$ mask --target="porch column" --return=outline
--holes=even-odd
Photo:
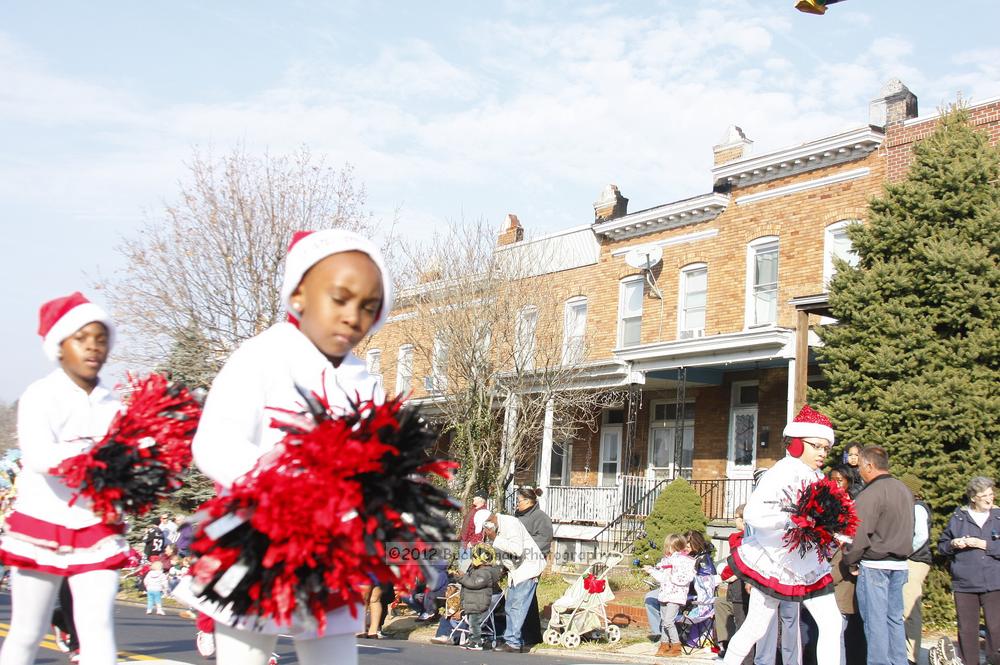
[[[795,359],[792,358],[788,360],[787,376],[786,423],[792,421],[797,412],[795,407],[796,397],[796,387],[798,383],[797,378],[797,364]]]
[[[553,435],[554,407],[553,400],[549,399],[546,403],[543,425],[543,434],[539,465],[538,464],[539,473],[538,486],[548,488],[551,472],[551,459],[553,443]],[[543,494],[542,498],[543,503],[547,495]]]
[[[517,420],[519,416],[519,400],[516,394],[511,393],[507,397],[504,403],[504,421],[501,441],[500,462],[501,469],[507,467],[507,474],[512,476],[514,472],[514,460],[509,459],[509,452],[510,440],[516,435]]]
[[[800,309],[797,313],[795,371],[794,412],[797,413],[806,402],[806,393],[808,374],[808,349],[809,313]]]

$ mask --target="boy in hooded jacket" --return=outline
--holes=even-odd
[[[492,547],[484,542],[473,546],[470,569],[457,580],[461,585],[461,602],[462,610],[470,626],[470,636],[465,648],[471,650],[483,650],[483,643],[481,627],[484,613],[488,612],[492,603],[493,594],[503,574],[501,567],[497,563],[496,553]]]

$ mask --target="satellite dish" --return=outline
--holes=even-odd
[[[649,270],[660,262],[662,258],[662,248],[654,245],[644,246],[629,251],[624,257],[627,265],[637,269]]]

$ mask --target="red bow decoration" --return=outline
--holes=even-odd
[[[600,579],[591,574],[584,577],[583,584],[585,590],[591,594],[598,594],[604,592],[606,585],[606,579]]]

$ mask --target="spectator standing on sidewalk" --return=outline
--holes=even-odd
[[[143,581],[147,596],[147,605],[146,614],[150,614],[155,610],[158,615],[165,615],[162,606],[163,593],[167,590],[168,584],[168,578],[163,569],[163,563],[158,560],[153,562],[150,567],[150,571],[145,576]]]
[[[969,481],[966,492],[969,503],[955,510],[947,526],[939,537],[938,551],[950,559],[950,569],[957,616],[959,645],[965,665],[979,665],[979,621],[981,609],[985,618],[986,630],[987,662],[993,665],[1000,663],[1000,551],[1000,510],[994,506],[994,480],[978,475]]]
[[[537,501],[544,491],[540,488],[522,487],[516,492],[516,506],[515,515],[522,523],[545,558],[549,555],[553,538],[553,530],[551,518],[541,509]],[[542,642],[541,622],[536,593],[533,595],[522,628],[522,637],[524,644],[532,645]]]
[[[869,665],[901,665],[906,662],[906,639],[903,621],[903,588],[908,576],[908,558],[912,552],[914,529],[914,505],[912,493],[904,484],[890,474],[888,454],[881,446],[867,446],[861,452],[859,470],[865,486],[856,499],[856,508],[860,523],[852,543],[847,544],[844,550],[844,559],[850,566],[858,566],[857,602],[864,624]]]
[[[544,557],[525,527],[516,517],[496,514],[490,515],[488,510],[480,510],[475,517],[476,530],[484,534],[484,541],[491,543],[498,553],[507,555],[503,562],[509,573],[505,601],[506,627],[503,637],[505,643],[496,650],[507,652],[522,652],[524,648],[521,630],[538,583],[538,579],[545,567]]]
[[[908,560],[908,579],[903,588],[904,616],[904,624],[907,646],[907,661],[912,665],[918,663],[921,646],[922,618],[922,602],[923,584],[929,572],[932,561],[930,542],[931,510],[922,495],[922,481],[911,473],[901,475],[900,479],[910,490],[914,497],[914,532],[912,544],[913,551]]]
[[[470,502],[470,507],[463,523],[462,529],[460,533],[460,548],[458,570],[463,573],[469,568],[471,556],[472,547],[476,544],[482,541],[482,533],[475,533],[474,519],[475,513],[486,507],[486,500],[483,496],[475,495]]]

